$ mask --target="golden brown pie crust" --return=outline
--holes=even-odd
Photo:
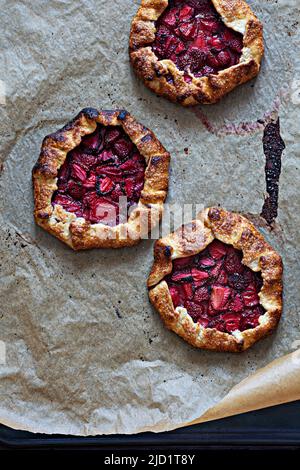
[[[152,132],[134,119],[128,112],[123,110],[107,111],[98,111],[92,108],[85,108],[70,123],[60,130],[46,137],[43,142],[39,158],[33,169],[34,200],[35,204],[34,214],[36,223],[68,245],[75,250],[105,247],[117,248],[136,245],[160,219],[168,189],[168,175],[170,155],[161,144]],[[100,223],[93,224],[65,210],[59,205],[53,206],[51,202],[53,194],[57,189],[57,175],[67,156],[67,153],[79,145],[83,136],[93,133],[98,123],[105,126],[121,126],[136,146],[146,162],[144,187],[137,207],[132,211],[126,224],[120,224],[114,227],[110,227]],[[155,214],[155,217],[150,218],[150,213]],[[143,224],[146,219],[149,224]]]
[[[157,241],[154,250],[154,263],[148,280],[149,296],[153,305],[158,311],[167,328],[172,330],[193,346],[199,348],[218,351],[239,352],[247,349],[260,339],[272,333],[276,327],[280,319],[282,311],[282,274],[283,270],[281,258],[258,231],[250,221],[241,215],[217,208],[211,208],[203,210],[194,221],[166,237]],[[215,238],[242,251],[244,264],[253,271],[261,271],[263,285],[259,295],[260,303],[267,312],[259,318],[260,325],[255,328],[232,334],[221,332],[213,328],[204,328],[200,323],[195,323],[184,308],[178,307],[175,311],[167,283],[163,278],[172,271],[172,260],[178,258],[196,254],[204,250]]]
[[[255,77],[259,72],[264,50],[262,25],[250,8],[244,0],[211,0],[214,6],[226,25],[243,34],[243,54],[238,64],[221,71],[216,75],[210,75],[199,78],[194,77],[191,83],[186,83],[183,77],[184,73],[177,68],[172,60],[159,60],[151,48],[156,33],[155,22],[168,6],[168,0],[142,0],[141,5],[132,23],[130,35],[130,43],[129,47],[131,63],[138,76],[144,81],[145,85],[157,94],[186,106],[215,103],[236,87]],[[174,83],[166,80],[171,75]]]

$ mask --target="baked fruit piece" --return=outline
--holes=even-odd
[[[262,25],[244,0],[142,0],[141,5],[132,23],[130,38],[130,58],[135,71],[148,87],[156,93],[185,106],[214,103],[237,86],[253,78],[258,74],[264,50]]]
[[[280,257],[256,229],[251,222],[241,215],[216,208],[206,209],[198,215],[197,219],[166,237],[156,242],[154,252],[155,259],[148,282],[150,300],[161,316],[166,326],[195,347],[219,351],[239,352],[245,350],[258,340],[272,332],[279,322],[282,310],[282,262]]]
[[[41,152],[33,171],[35,209],[34,213],[37,224],[76,250],[100,247],[110,247],[115,248],[135,245],[159,221],[168,189],[168,174],[170,155],[151,131],[139,123],[125,110],[101,111],[87,107],[71,122],[60,130],[46,137],[43,142]]]

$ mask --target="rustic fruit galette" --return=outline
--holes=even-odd
[[[73,121],[57,132],[46,137],[43,142],[40,156],[33,170],[35,209],[35,220],[43,228],[76,250],[100,247],[118,247],[135,245],[159,221],[168,187],[169,154],[150,130],[140,124],[126,111],[98,111],[90,107],[81,111]]]
[[[156,93],[185,106],[196,105],[200,103],[214,103],[237,86],[253,78],[258,74],[264,50],[263,41],[262,25],[244,0],[142,0],[141,5],[133,21],[130,36],[130,53],[131,61],[136,72],[146,85]]]
[[[282,259],[265,240],[249,220],[238,214],[215,208],[205,210],[191,223],[182,227],[172,234],[156,242],[154,252],[155,259],[148,282],[150,300],[161,316],[166,326],[194,346],[200,348],[221,351],[239,352],[248,348],[259,339],[271,333],[279,322],[282,309]]]

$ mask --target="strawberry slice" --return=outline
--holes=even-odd
[[[218,318],[217,318],[210,321],[207,326],[208,328],[217,329],[218,331],[225,332],[225,323],[222,319]]]
[[[177,288],[179,287],[171,286],[169,288],[170,293],[173,303],[173,304],[175,308],[183,303],[181,301],[180,290]]]
[[[230,304],[229,309],[231,311],[237,313],[241,312],[244,308],[244,303],[241,295],[237,294],[236,295]]]
[[[198,320],[197,322],[202,326],[205,328],[209,326],[208,325],[210,321],[208,318],[201,316]]]
[[[57,194],[53,200],[53,204],[61,205],[65,210],[72,213],[76,213],[76,215],[80,216],[82,209],[81,203],[79,201],[75,201],[70,197],[65,195],[59,194]]]
[[[211,19],[201,19],[201,24],[202,28],[210,33],[217,33],[220,28],[220,24],[219,21]]]
[[[240,322],[240,327],[241,331],[243,331],[247,329],[251,329],[255,328],[260,325],[259,324],[259,317],[264,313],[259,307],[253,310],[248,310],[243,313]]]
[[[112,166],[100,166],[96,168],[96,174],[99,175],[106,175],[112,177],[117,176],[121,177],[122,176],[122,172],[120,168],[116,168]]]
[[[223,265],[223,260],[221,259],[217,261],[215,265],[211,270],[210,273],[214,278],[218,278],[219,274],[220,275]]]
[[[205,268],[209,267],[213,267],[215,265],[215,261],[211,258],[208,256],[204,257],[201,257],[200,261],[199,263],[201,267],[205,267]]]
[[[70,196],[71,196],[75,199],[81,199],[83,196],[85,192],[85,189],[81,183],[71,180],[70,179],[67,186],[67,190]]]
[[[243,300],[245,304],[247,307],[251,307],[255,306],[259,304],[259,297],[255,287],[253,284],[250,284],[242,293]]]
[[[193,47],[197,48],[205,52],[208,52],[209,49],[208,48],[206,38],[204,34],[200,31],[195,39],[192,44],[192,48]]]
[[[183,52],[183,50],[184,52],[186,48],[183,42],[181,41],[179,41],[177,46],[175,50],[175,55],[177,55]],[[176,60],[177,59],[173,60],[176,61]]]
[[[220,310],[224,310],[230,297],[231,293],[231,289],[227,287],[219,286],[212,286],[211,304],[212,304],[213,309],[218,311]]]
[[[190,283],[185,283],[181,285],[186,298],[190,300],[193,296],[193,291],[192,284]]]
[[[230,333],[234,331],[239,330],[240,324],[240,316],[229,313],[228,313],[221,316],[222,319],[225,323],[225,327],[228,333],[229,332]]]
[[[182,268],[186,266],[188,266],[192,263],[193,263],[194,256],[189,256],[187,257],[174,259],[173,262],[173,266],[175,271],[176,270]]]
[[[202,271],[198,269],[194,268],[192,268],[191,272],[194,282],[198,284],[199,282],[200,284],[204,282],[209,278],[209,274],[205,271]]]
[[[119,129],[114,127],[112,128],[108,128],[105,134],[104,141],[105,139],[105,144],[106,146],[110,146],[112,144],[118,139],[120,138],[121,134]]]
[[[102,194],[107,194],[113,189],[114,185],[113,181],[108,177],[104,177],[106,178],[99,180],[99,192]]]
[[[208,247],[209,252],[212,258],[216,260],[220,259],[221,258],[226,254],[227,250],[225,245],[219,241],[218,240],[214,240]]]
[[[125,181],[125,190],[127,197],[131,198],[133,196],[135,183],[134,184],[134,179],[130,178],[127,178]]]
[[[97,179],[96,175],[93,172],[85,181],[83,184],[83,187],[87,189],[91,189],[95,188]]]
[[[188,5],[184,5],[182,9],[180,10],[179,15],[179,20],[181,21],[188,20],[192,17],[194,13],[194,9],[190,6]]]
[[[163,16],[161,21],[167,26],[170,27],[175,26],[177,22],[177,18],[176,15],[178,11],[177,8],[172,8],[171,10],[167,11],[165,15]]]
[[[93,152],[98,150],[102,142],[102,138],[97,128],[96,131],[94,133],[87,135],[82,139],[81,146],[84,148]]]
[[[86,171],[77,164],[75,163],[73,163],[71,170],[71,174],[73,178],[78,180],[82,182],[83,184],[87,177]]]
[[[174,274],[173,272],[172,279],[174,281],[189,281],[191,280],[191,276],[190,272],[175,272]]]
[[[115,158],[113,152],[110,150],[105,150],[99,154],[98,158],[98,162],[100,162],[106,164],[109,162],[114,162]]]
[[[179,27],[179,32],[182,37],[186,39],[193,39],[196,37],[197,31],[197,24],[195,23],[182,23]]]
[[[214,36],[210,38],[209,37],[208,43],[210,46],[211,47],[217,51],[220,51],[225,48],[225,44],[219,37],[215,36]]]
[[[210,51],[207,55],[207,63],[214,69],[218,69],[219,67],[219,62],[216,56],[211,52]]]

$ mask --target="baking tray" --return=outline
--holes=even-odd
[[[268,408],[202,424],[187,427],[164,433],[145,433],[134,435],[117,435],[86,437],[35,434],[23,431],[17,431],[0,424],[0,449],[43,449],[52,448],[61,449],[86,449],[124,451],[138,451],[150,449],[177,451],[188,449],[198,450],[196,449],[237,448],[300,449],[300,401],[290,403]]]

